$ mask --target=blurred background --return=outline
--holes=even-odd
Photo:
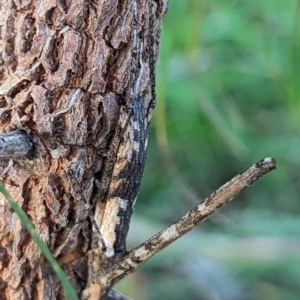
[[[120,283],[117,289],[136,300],[159,300],[163,299],[182,300],[255,300],[259,299],[286,300],[300,299],[300,204],[299,200],[300,182],[300,0],[262,0],[256,1],[234,0],[171,0],[163,25],[159,63],[157,69],[157,106],[151,126],[148,157],[144,178],[130,229],[129,248],[136,246],[177,219],[227,181],[264,157],[273,156],[277,162],[277,171],[270,173],[245,191],[236,199],[192,231],[146,263],[140,270]]]

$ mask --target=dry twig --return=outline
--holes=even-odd
[[[8,159],[23,158],[25,157],[29,154],[32,149],[32,144],[27,134],[26,133],[19,130],[9,132],[5,133],[0,133],[0,158],[1,160]]]
[[[276,161],[272,158],[265,158],[254,165],[242,173],[236,176],[217,190],[202,202],[178,220],[168,227],[155,235],[145,242],[132,250],[125,256],[120,261],[106,277],[108,282],[115,283],[128,274],[134,272],[141,264],[192,229],[196,225],[205,219],[238,195],[242,191],[262,176],[275,169],[276,169]]]

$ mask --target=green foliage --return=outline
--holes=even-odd
[[[232,203],[196,229],[195,240],[190,240],[189,256],[195,253],[194,246],[204,233],[212,235],[221,234],[228,248],[218,245],[222,254],[222,264],[240,287],[237,299],[258,299],[291,300],[300,298],[300,285],[291,284],[299,279],[299,272],[294,272],[295,265],[300,266],[296,245],[290,242],[299,236],[299,204],[300,132],[300,17],[300,1],[263,0],[257,1],[227,0],[194,1],[170,0],[169,8],[163,24],[161,45],[157,76],[157,104],[151,129],[147,165],[144,179],[134,215],[155,224],[163,221],[166,226],[237,173],[264,157],[271,156],[277,160],[278,170],[267,176],[244,192]],[[147,280],[145,296],[138,299],[158,299],[153,290],[156,286],[161,293],[160,299],[173,299],[175,293],[178,299],[215,299],[204,292],[212,287],[197,284],[194,290],[190,288],[191,278],[182,273],[180,286],[172,273],[182,267],[181,263],[175,263],[172,270],[161,262],[160,269],[155,263],[158,258],[154,258],[142,271]],[[246,248],[239,253],[235,268],[231,268],[232,259],[230,253],[234,252],[230,245],[243,240]],[[251,249],[252,241],[263,237],[262,249]],[[197,253],[199,259],[207,259],[208,252],[203,253],[200,249]],[[268,248],[272,238],[276,238],[273,251]],[[247,262],[253,251],[261,254]],[[213,252],[214,243],[211,239],[204,249],[210,246]],[[158,275],[163,268],[169,270],[169,274]],[[220,299],[227,299],[225,293],[220,294],[215,288]],[[168,255],[173,256],[176,248],[170,248]],[[217,262],[221,259],[213,257],[212,262]],[[276,264],[276,269],[270,268],[270,264]],[[130,228],[133,233],[138,229]],[[162,293],[164,282],[166,288]]]
[[[55,259],[53,255],[43,240],[39,236],[34,227],[32,223],[26,214],[18,204],[18,203],[13,200],[9,193],[5,188],[3,184],[0,181],[0,192],[3,194],[13,210],[17,214],[23,225],[28,231],[32,238],[46,258],[51,266],[53,270],[56,274],[62,285],[69,300],[75,300],[80,300],[79,299],[74,289],[68,279],[66,275],[61,268]]]

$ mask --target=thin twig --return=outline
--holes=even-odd
[[[114,290],[110,290],[108,294],[105,299],[106,300],[131,300],[133,299],[129,298],[122,294]]]
[[[236,176],[212,194],[201,203],[191,210],[181,218],[167,228],[158,233],[145,242],[128,253],[107,276],[107,282],[116,283],[126,275],[136,270],[141,264],[192,229],[196,225],[205,219],[238,195],[242,191],[262,176],[275,169],[276,169],[276,161],[272,158],[265,158],[254,165],[242,173]]]

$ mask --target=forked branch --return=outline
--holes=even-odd
[[[242,173],[236,176],[217,190],[202,202],[174,223],[128,253],[115,267],[107,276],[106,279],[113,284],[117,282],[126,275],[136,270],[141,264],[192,229],[196,225],[205,219],[238,195],[242,191],[262,176],[275,169],[276,169],[276,161],[272,158],[265,158],[254,165]]]

